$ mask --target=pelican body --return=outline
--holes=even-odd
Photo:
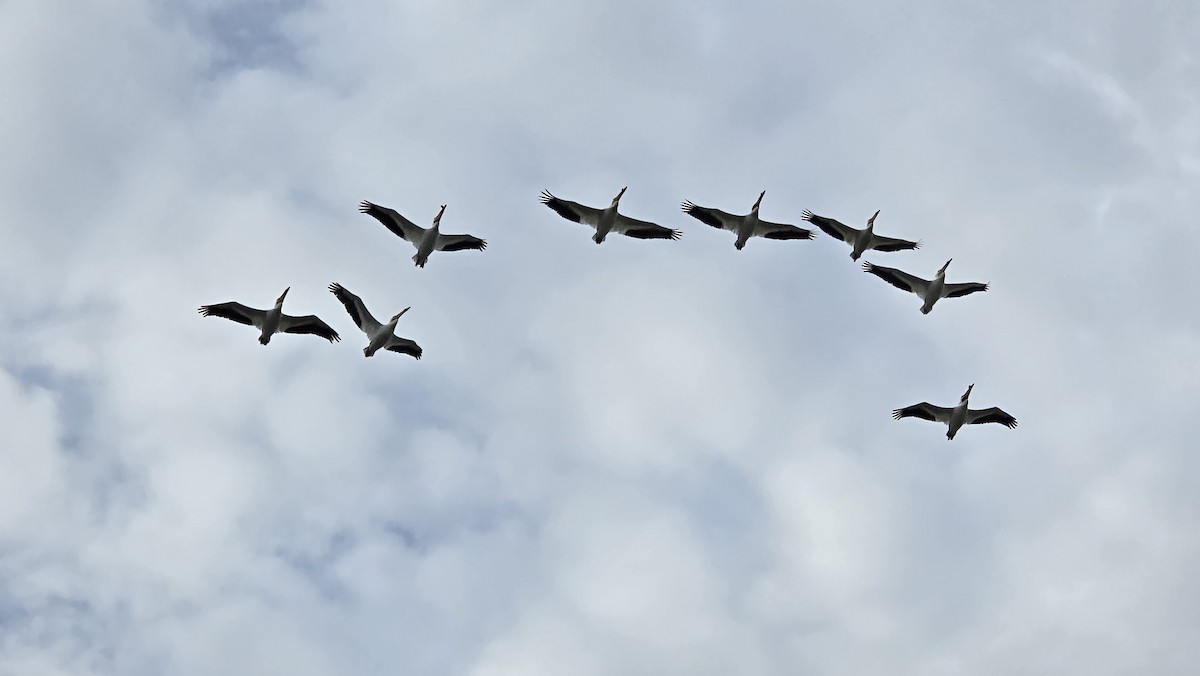
[[[282,310],[282,304],[290,288],[288,286],[277,300],[274,306],[270,309],[266,310],[261,321],[261,333],[259,339],[260,344],[264,345],[268,344],[271,338],[279,329],[283,315]]]
[[[742,250],[751,237],[756,236],[778,240],[813,239],[813,231],[790,224],[775,223],[761,220],[759,216],[759,210],[766,191],[762,191],[758,197],[749,213],[744,215],[736,215],[713,208],[699,206],[689,201],[682,202],[681,208],[685,212],[711,227],[732,231],[736,235],[735,246],[736,250]]]
[[[443,215],[447,205],[441,205],[438,212],[433,219],[432,226],[424,233],[419,242],[415,242],[417,250],[412,259],[418,267],[424,267],[430,254],[435,250],[439,239],[440,231],[440,221]]]
[[[945,276],[950,260],[948,260],[938,271],[934,279],[929,282],[923,294],[920,294],[922,298],[923,302],[921,309],[922,314],[927,314],[932,310],[933,306],[942,296],[946,289]]]
[[[592,238],[595,243],[600,244],[613,232],[638,239],[663,239],[676,240],[682,235],[680,231],[664,227],[655,223],[631,218],[618,212],[619,202],[628,187],[623,187],[612,200],[607,208],[601,209],[558,198],[544,189],[539,200],[567,220],[588,225],[594,228],[595,232]]]
[[[595,227],[596,231],[593,236],[593,241],[598,244],[602,243],[617,221],[619,201],[627,189],[627,186],[622,188],[612,200],[609,207],[603,210]]]
[[[879,209],[869,218],[865,229],[859,229],[848,226],[834,219],[817,215],[805,209],[802,219],[813,223],[829,235],[852,245],[851,259],[857,261],[868,249],[888,252],[920,248],[920,243],[901,239],[876,235],[873,230],[875,221],[880,212]]]
[[[249,307],[237,302],[230,302],[202,306],[198,309],[202,316],[217,316],[260,329],[259,344],[267,345],[274,334],[281,332],[318,335],[332,342],[339,341],[340,337],[331,327],[314,315],[298,316],[291,316],[282,313],[282,305],[290,289],[288,286],[279,297],[271,309],[263,310]]]
[[[893,418],[898,420],[904,417],[913,417],[948,424],[947,440],[952,440],[964,424],[1000,423],[1011,429],[1017,428],[1017,421],[1014,417],[997,407],[992,407],[985,409],[970,409],[967,404],[974,385],[970,384],[960,399],[960,402],[953,408],[937,406],[923,402],[899,409],[893,410]]]
[[[865,261],[862,266],[865,271],[877,276],[898,288],[913,293],[922,299],[923,303],[921,309],[922,314],[928,314],[939,299],[950,297],[957,297],[988,290],[989,284],[973,282],[949,284],[945,282],[945,275],[952,258],[942,266],[933,280],[926,280],[894,268],[875,265]]]

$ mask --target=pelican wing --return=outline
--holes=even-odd
[[[817,215],[806,209],[801,216],[805,220],[811,222],[827,234],[835,238],[845,242],[851,242],[856,235],[858,234],[859,230],[846,225],[834,219]]]
[[[262,327],[265,311],[249,307],[237,302],[228,302],[217,304],[201,306],[198,310],[202,316],[216,316],[258,328]]]
[[[314,315],[298,316],[281,315],[280,331],[288,333],[317,335],[332,342],[340,341],[339,334],[327,324]]]
[[[684,201],[681,206],[683,211],[700,221],[712,227],[736,232],[743,218],[718,209],[699,206],[689,201]]]
[[[942,293],[942,297],[958,297],[977,292],[987,291],[990,285],[983,283],[969,282],[971,283],[965,283],[945,284]]]
[[[334,283],[329,286],[330,291],[341,302],[359,329],[369,336],[374,335],[382,325],[371,314],[365,306],[361,298],[346,289],[338,283]]]
[[[397,337],[393,335],[385,346],[386,350],[409,355],[419,360],[422,355],[422,348],[415,342],[409,339]]]
[[[862,266],[865,271],[875,275],[896,287],[922,296],[930,282],[897,269],[872,264],[865,261]]]
[[[969,409],[967,413],[966,424],[998,423],[1012,429],[1017,427],[1017,420],[1011,415],[997,407],[991,407],[986,409],[974,410]]]
[[[401,238],[414,243],[419,242],[426,230],[412,222],[394,210],[389,208],[380,206],[364,200],[359,206],[360,212],[370,215],[379,221],[389,230]]]
[[[757,230],[765,238],[780,240],[808,240],[813,239],[814,235],[812,230],[789,224],[783,224],[764,221],[760,221]]]
[[[576,202],[561,199],[554,196],[544,189],[539,200],[564,218],[571,221],[588,225],[595,228],[599,222],[603,210],[583,205]]]
[[[892,415],[895,420],[899,420],[905,417],[914,417],[936,422],[948,423],[954,409],[933,405],[927,402],[922,402],[917,404],[894,410]]]
[[[446,251],[473,250],[482,250],[486,249],[486,241],[477,237],[469,235],[445,235],[439,234],[438,241],[436,247],[437,250]]]
[[[868,248],[884,252],[889,252],[918,249],[920,248],[920,243],[902,239],[876,235],[872,234],[871,242]]]
[[[627,236],[642,239],[663,239],[678,240],[681,235],[681,231],[665,227],[651,222],[635,219],[618,214],[613,229],[618,232]]]

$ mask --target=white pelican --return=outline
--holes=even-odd
[[[339,334],[323,321],[314,315],[294,316],[283,314],[281,308],[290,286],[278,298],[273,308],[269,310],[262,310],[245,306],[237,302],[229,302],[201,306],[198,310],[202,316],[215,316],[252,326],[261,330],[259,341],[262,345],[268,344],[274,334],[281,332],[303,334],[313,334],[324,338],[332,342],[340,340]]]
[[[957,297],[988,290],[989,284],[973,282],[949,284],[945,283],[945,272],[952,259],[950,259],[940,268],[934,280],[924,280],[897,269],[875,265],[869,262],[863,262],[863,270],[877,276],[900,289],[914,293],[923,299],[922,314],[928,314],[940,298]]]
[[[434,251],[455,251],[467,249],[482,250],[486,248],[486,241],[470,235],[447,235],[439,232],[440,221],[447,205],[442,205],[433,220],[432,226],[428,229],[418,226],[394,210],[374,204],[368,201],[362,201],[359,207],[360,212],[368,214],[378,220],[393,233],[413,244],[418,251],[412,258],[416,265],[423,268],[430,254]]]
[[[565,219],[590,226],[596,230],[592,238],[597,244],[602,243],[611,231],[631,237],[643,239],[663,239],[678,240],[682,231],[667,228],[651,222],[634,219],[617,212],[619,202],[628,187],[623,187],[612,200],[608,208],[602,209],[586,206],[579,203],[558,198],[544,189],[539,200]]]
[[[330,291],[342,303],[355,323],[368,337],[368,344],[363,351],[365,357],[370,357],[381,348],[394,352],[411,355],[417,359],[421,358],[422,350],[415,341],[395,336],[394,331],[399,318],[411,308],[405,308],[393,316],[388,323],[383,324],[376,320],[367,309],[360,298],[336,282],[329,286]]]
[[[793,225],[768,222],[759,219],[759,210],[765,191],[763,191],[755,202],[750,213],[745,215],[735,215],[713,208],[701,207],[689,201],[682,202],[682,210],[702,222],[716,228],[728,230],[736,234],[735,248],[741,251],[751,236],[759,236],[771,239],[784,240],[808,240],[814,237],[813,231]]]
[[[1011,429],[1017,428],[1017,420],[1011,415],[997,407],[992,407],[985,409],[968,409],[968,399],[974,384],[972,383],[961,397],[958,405],[952,408],[937,406],[924,402],[894,410],[893,418],[897,420],[906,417],[915,417],[927,420],[948,424],[947,440],[952,440],[960,428],[965,424],[999,423]]]
[[[814,214],[806,209],[802,215],[803,219],[813,223],[828,235],[847,243],[852,247],[851,260],[858,260],[865,251],[872,250],[887,252],[916,249],[920,248],[920,243],[901,239],[876,235],[873,231],[874,223],[880,211],[876,211],[868,220],[866,228],[861,230],[846,225],[834,219]]]

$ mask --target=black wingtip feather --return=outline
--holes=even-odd
[[[795,230],[783,230],[767,233],[763,236],[768,239],[781,240],[810,240],[814,238],[813,231],[806,229],[793,226]]]
[[[424,350],[418,345],[414,344],[411,348],[406,345],[402,346],[398,345],[384,349],[399,354],[403,354],[414,357],[415,359],[420,360]]]
[[[350,292],[341,285],[335,282],[329,285],[328,289],[342,304],[354,322],[356,326],[361,327],[362,322],[356,307],[350,297]]]
[[[721,221],[710,214],[703,208],[689,201],[685,201],[681,206],[682,210],[689,215],[707,225],[717,228],[723,227]]]
[[[582,222],[581,217],[563,201],[553,195],[546,190],[543,190],[540,201],[564,218],[573,222]]]

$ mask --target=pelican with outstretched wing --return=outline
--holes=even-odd
[[[609,207],[602,209],[559,198],[544,189],[539,200],[567,220],[587,225],[596,230],[592,238],[597,244],[603,242],[609,233],[613,232],[638,239],[659,239],[678,240],[681,235],[681,231],[664,227],[658,224],[629,217],[618,212],[619,202],[628,187],[623,187],[612,200]]]
[[[974,385],[972,383],[961,397],[958,405],[952,408],[933,405],[927,402],[923,402],[902,408],[893,411],[893,418],[897,420],[906,417],[915,417],[948,425],[947,440],[953,440],[959,429],[965,424],[999,423],[1011,429],[1017,428],[1017,420],[1011,415],[997,407],[982,409],[968,409],[968,399]]]
[[[412,258],[417,267],[424,267],[432,251],[486,250],[486,241],[471,235],[448,235],[440,232],[440,222],[447,205],[441,205],[440,210],[434,218],[432,226],[427,229],[417,225],[394,210],[364,200],[359,207],[359,211],[373,217],[382,223],[386,228],[399,237],[412,243],[418,251]]]
[[[249,307],[237,302],[228,302],[201,306],[198,310],[202,316],[217,316],[260,329],[259,342],[263,345],[268,344],[275,333],[311,334],[319,336],[333,342],[341,340],[338,333],[315,315],[295,316],[283,314],[281,307],[291,287],[287,287],[278,298],[273,308],[264,310]]]
[[[714,208],[698,206],[690,201],[683,202],[681,206],[682,210],[698,220],[712,227],[731,231],[736,235],[735,248],[741,251],[750,238],[755,236],[779,240],[809,240],[814,238],[814,231],[794,225],[777,223],[760,220],[759,210],[766,191],[762,191],[754,203],[750,213],[743,215],[736,215]]]
[[[939,299],[957,297],[988,290],[990,284],[977,282],[957,283],[945,283],[945,273],[952,259],[941,266],[934,280],[926,280],[894,268],[875,265],[865,261],[862,266],[864,270],[886,281],[896,287],[915,294],[924,300],[920,311],[924,314],[928,314]]]
[[[363,351],[365,357],[370,357],[380,349],[406,354],[418,359],[422,357],[422,348],[415,342],[409,339],[397,337],[394,333],[399,318],[412,308],[407,307],[396,314],[386,323],[382,323],[375,319],[367,309],[361,298],[337,283],[329,285],[330,292],[343,304],[351,318],[368,339],[368,343]]]
[[[844,224],[834,219],[814,214],[806,209],[802,215],[803,219],[812,223],[829,235],[849,244],[852,248],[850,256],[852,260],[858,260],[865,251],[872,250],[887,252],[920,249],[920,242],[888,237],[875,234],[873,230],[875,220],[879,214],[879,209],[869,218],[865,229],[858,229]]]

